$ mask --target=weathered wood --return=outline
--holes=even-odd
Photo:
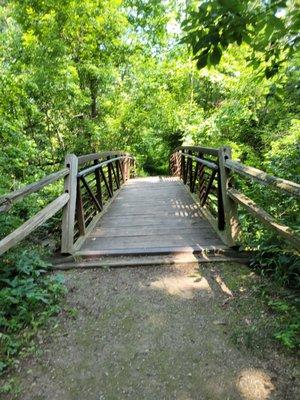
[[[147,249],[154,247],[192,246],[194,248],[195,246],[216,245],[222,245],[221,241],[216,236],[212,229],[206,229],[198,232],[183,234],[185,233],[171,234],[167,235],[165,234],[157,235],[159,234],[149,235],[140,235],[138,231],[135,236],[123,236],[115,237],[113,241],[110,237],[99,237],[92,234],[86,238],[85,244],[81,248],[86,249],[97,250],[98,248],[106,250],[115,249],[121,249],[140,248],[147,252]]]
[[[225,165],[228,168],[245,177],[250,178],[266,186],[270,186],[270,187],[284,192],[290,195],[296,196],[296,197],[300,198],[300,184],[273,176],[266,173],[265,172],[253,167],[247,166],[236,161],[230,160],[226,160]]]
[[[187,226],[179,224],[174,225],[170,227],[168,224],[164,224],[164,226],[160,226],[157,224],[151,226],[147,225],[142,225],[137,229],[137,225],[122,226],[122,223],[117,227],[101,226],[97,226],[93,231],[93,237],[104,237],[108,238],[123,237],[134,237],[138,233],[140,237],[144,236],[155,235],[169,235],[171,230],[173,234],[182,234],[186,235],[191,234],[199,234],[199,230],[204,230],[209,231],[211,227],[207,224],[202,224],[198,223],[190,226]]]
[[[219,168],[221,188],[223,203],[224,207],[225,221],[224,231],[226,242],[229,246],[234,246],[239,232],[239,225],[237,211],[237,206],[235,202],[229,197],[227,190],[229,186],[230,174],[229,170],[226,169],[225,162],[231,159],[231,149],[228,147],[222,147],[218,149],[219,153]]]
[[[206,154],[214,156],[218,156],[218,149],[214,148],[205,147],[197,146],[178,146],[174,151],[174,152],[179,151],[189,150]]]
[[[103,167],[108,165],[119,160],[127,160],[133,158],[130,156],[118,156],[120,157],[116,157],[108,159],[85,169],[79,172],[78,173],[78,177],[86,176],[87,175],[95,171],[95,170],[103,168]]]
[[[180,254],[180,255],[189,253],[192,254],[206,254],[207,251],[215,251],[217,252],[222,249],[226,249],[227,247],[223,245],[210,245],[207,243],[202,245],[177,246],[163,247],[165,246],[143,248],[139,247],[135,248],[131,247],[130,248],[114,249],[107,250],[107,249],[88,250],[82,249],[77,251],[75,255],[78,256],[90,258],[90,257],[99,256],[116,255],[120,256],[137,255],[156,255],[173,254],[175,255]]]
[[[216,175],[217,171],[213,170],[211,175],[207,186],[201,200],[201,206],[204,206],[208,197],[210,191],[214,180]]]
[[[121,151],[106,151],[102,152],[94,153],[83,155],[78,157],[78,163],[79,165],[92,161],[96,160],[100,160],[101,158],[105,158],[108,156],[125,156],[129,155],[129,153]]]
[[[116,173],[115,177],[117,184],[117,188],[119,189],[121,185],[120,178],[119,163],[119,161],[117,161],[116,164]]]
[[[113,193],[111,192],[110,187],[107,181],[107,179],[104,172],[102,168],[100,168],[100,172],[103,180],[105,184],[105,186],[108,192],[109,196],[109,197],[113,197]]]
[[[121,189],[118,189],[114,194],[112,198],[108,197],[106,202],[103,206],[102,211],[96,214],[95,215],[85,228],[85,236],[80,236],[76,241],[74,245],[74,249],[76,250],[81,247],[82,243],[85,241],[86,237],[90,235],[93,230],[97,225],[97,224],[101,218],[101,221],[104,216],[105,218],[106,213],[109,208],[111,204],[119,193]]]
[[[15,230],[0,241],[0,255],[7,251],[29,235],[33,231],[53,216],[66,205],[70,198],[69,193],[65,193],[61,195],[31,218]]]
[[[181,171],[180,176],[184,183],[186,184],[186,170],[185,163],[186,165],[185,158],[183,152],[179,153],[181,154]]]
[[[63,209],[62,224],[61,253],[72,253],[73,249],[74,231],[75,219],[76,201],[77,187],[78,158],[73,154],[68,154],[65,159],[65,164],[69,170],[69,174],[65,179],[64,186],[65,192],[69,193],[70,198],[68,203],[64,210]]]
[[[122,183],[125,183],[125,180],[123,172],[124,172],[123,169],[123,167],[119,159],[116,163],[118,167],[118,169],[121,175]]]
[[[77,184],[77,189],[76,208],[76,216],[78,225],[79,233],[80,236],[84,236],[86,232],[85,229],[85,219],[83,201],[82,203],[81,187],[79,178],[78,177]]]
[[[198,268],[200,263],[232,262],[246,264],[248,263],[250,258],[245,256],[239,256],[239,252],[233,255],[219,254],[211,253],[204,256],[188,253],[186,254],[180,254],[173,256],[166,255],[166,256],[161,255],[157,256],[154,255],[150,256],[141,256],[121,257],[93,257],[95,258],[81,261],[71,260],[61,260],[61,262],[57,263],[52,266],[52,270],[88,269],[91,268],[112,268],[135,267],[143,267],[147,266],[151,267],[163,265],[171,266],[172,265],[191,264]]]
[[[117,156],[119,152],[106,152],[106,160],[101,161],[97,158],[94,159],[94,165],[88,167],[77,173],[77,177],[82,183],[85,189],[82,195],[78,191],[78,197],[80,194],[80,200],[77,205],[78,209],[78,221],[80,237],[76,243],[76,247],[80,242],[82,235],[86,234],[89,229],[91,224],[94,224],[95,218],[105,210],[106,203],[110,199],[114,198],[114,191],[118,191],[121,185],[120,178],[120,166],[121,162],[125,165],[134,161],[130,155],[121,153],[121,155]],[[92,207],[84,194],[88,194],[88,198],[96,208]],[[89,181],[89,176],[93,173],[95,177]],[[126,179],[122,170],[123,183]],[[125,171],[125,175],[128,175],[129,168]],[[101,153],[103,159],[105,153]],[[88,157],[95,157],[95,154]],[[81,160],[87,161],[87,158]],[[91,186],[89,183],[95,183]],[[97,153],[98,157],[100,153]]]
[[[124,162],[124,168],[125,174],[124,172],[125,180],[126,182],[129,178],[129,171],[128,158],[125,158],[123,162]]]
[[[89,253],[91,251],[99,252],[99,254],[112,254],[134,253],[142,254],[171,251],[178,252],[181,248],[185,251],[201,251],[208,246],[213,246],[217,249],[225,246],[208,224],[201,216],[191,197],[187,195],[186,189],[178,179],[176,181],[162,178],[152,178],[130,180],[121,188],[119,193],[92,231],[87,235],[77,251]],[[152,199],[153,185],[157,185],[161,188],[156,193],[155,201]],[[176,182],[176,196],[173,189]],[[163,198],[162,202],[159,201],[159,195]],[[141,195],[145,189],[145,195]]]
[[[115,218],[120,217],[131,216],[132,218],[137,217],[155,216],[159,216],[162,220],[166,218],[171,218],[186,217],[192,219],[197,218],[201,216],[201,214],[200,210],[188,211],[180,210],[176,211],[172,210],[170,211],[164,210],[160,211],[156,210],[147,210],[145,206],[145,210],[141,209],[136,211],[131,212],[131,210],[127,210],[123,212],[121,211],[115,211],[117,210],[110,211],[110,215]]]
[[[191,187],[192,189],[192,185],[193,169],[193,163],[194,159],[192,157],[191,151],[189,151],[187,157],[188,155],[187,166],[187,183],[189,186],[191,192],[192,192]]]
[[[189,186],[190,193],[194,193],[198,181],[198,192],[200,201],[199,205],[201,208],[206,207],[210,217],[214,219],[213,227],[218,226],[219,230],[223,230],[225,225],[223,200],[220,185],[215,186],[214,184],[217,172],[218,174],[218,184],[219,182],[219,167],[217,163],[204,158],[207,154],[215,156],[219,154],[216,148],[212,151],[212,148],[205,148],[198,146],[183,146],[179,150],[172,155],[172,157],[176,154],[180,154],[182,159],[180,176],[182,177],[184,184]],[[217,200],[214,205],[212,198],[213,194],[215,194]],[[193,151],[198,154],[194,156]],[[205,169],[208,169],[212,171],[206,171]],[[225,235],[219,235],[223,238]]]
[[[217,183],[218,181],[217,187],[217,191],[216,196],[217,194],[218,208],[218,228],[221,232],[222,231],[225,229],[225,218],[224,205],[222,191],[222,185],[220,171],[219,171],[217,175]]]
[[[195,188],[198,176],[199,167],[199,163],[200,162],[196,161],[195,171],[194,172],[191,185],[191,192],[193,193],[195,192]]]
[[[172,154],[169,160],[169,171],[172,176],[176,176],[179,177],[181,172],[180,157],[180,153],[178,152],[176,152]]]
[[[68,175],[69,173],[69,168],[65,168],[46,176],[40,180],[24,187],[14,191],[6,195],[0,197],[0,212],[8,211],[11,208],[12,204],[23,199],[24,197],[40,190],[46,186]]]
[[[279,235],[283,237],[298,250],[300,249],[300,238],[297,233],[287,226],[279,223],[269,214],[248,197],[236,190],[232,188],[227,190],[228,194],[231,198],[233,200],[239,204],[247,210],[251,214],[258,219],[264,224],[268,227],[276,231]]]
[[[199,178],[199,186],[198,193],[200,202],[205,192],[205,168],[203,164],[199,163],[199,172],[198,170]],[[198,157],[201,158],[203,157]]]
[[[97,170],[95,170],[96,188],[96,195],[101,208],[102,210],[103,206],[102,193],[101,181],[100,172],[98,168]],[[99,163],[98,159],[97,161],[96,159],[94,162],[95,165]]]
[[[93,202],[96,206],[99,211],[103,210],[102,209],[102,208],[98,201],[96,197],[89,186],[85,178],[83,176],[80,178],[86,190],[90,196]]]
[[[110,162],[107,164],[108,180],[108,181],[111,193],[113,194],[114,189],[113,188],[113,183],[112,172],[111,168],[112,166],[112,162]],[[110,161],[110,157],[108,157],[107,160]]]
[[[203,165],[208,167],[209,168],[213,170],[218,170],[218,165],[215,163],[196,156],[191,155],[193,154],[181,153],[183,154],[185,158],[187,158],[191,160],[197,161]]]
[[[109,227],[130,226],[137,227],[137,230],[142,229],[139,227],[153,227],[162,225],[162,215],[153,214],[145,215],[142,218],[140,214],[135,216],[130,215],[114,217],[110,216],[110,213],[108,213],[102,217],[100,222],[104,224],[103,226]],[[200,228],[203,226],[210,227],[209,223],[204,219],[195,219],[190,218],[190,216],[180,216],[175,218],[163,219],[163,224],[168,227],[171,231],[179,226],[183,229],[184,227],[188,227],[195,226]]]

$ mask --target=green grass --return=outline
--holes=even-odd
[[[234,294],[233,298],[224,307],[231,328],[230,335],[233,342],[237,345],[254,350],[260,351],[265,348],[276,346],[280,349],[285,349],[288,351],[294,351],[299,349],[300,317],[300,303],[296,291],[293,289],[284,287],[274,277],[265,275],[262,270],[254,272],[251,268],[245,267],[237,264],[233,264],[221,269],[221,274],[224,281]]]

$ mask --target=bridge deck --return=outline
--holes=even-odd
[[[200,252],[204,250],[216,250],[225,248],[222,242],[210,225],[201,215],[191,196],[178,178],[158,177],[148,177],[146,178],[138,178],[129,180],[120,190],[116,197],[99,220],[94,228],[86,237],[77,253],[81,255],[110,255],[161,254],[187,252]]]

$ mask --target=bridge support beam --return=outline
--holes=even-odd
[[[220,178],[222,198],[224,208],[225,220],[224,239],[227,245],[231,247],[235,246],[237,237],[239,232],[239,224],[237,210],[237,205],[229,196],[227,191],[233,184],[232,178],[230,174],[230,170],[226,168],[225,164],[226,160],[231,160],[231,147],[224,146],[219,148],[218,153],[219,164]]]
[[[73,252],[74,230],[75,219],[76,205],[77,181],[78,165],[78,159],[76,155],[72,154],[68,154],[65,158],[65,165],[69,170],[69,174],[65,178],[64,184],[64,188],[65,192],[69,194],[69,200],[63,210],[62,225],[61,252],[61,253],[66,254],[70,254]]]

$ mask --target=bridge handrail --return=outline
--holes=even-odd
[[[276,177],[277,176],[270,175],[263,171],[259,169],[249,166],[243,164],[237,161],[231,160],[226,160],[225,165],[228,169],[232,170],[237,173],[241,176],[252,179],[257,181],[261,184],[266,186],[270,186],[280,191],[283,191],[290,195],[300,198],[300,185],[295,182]]]
[[[135,158],[127,152],[115,151],[108,152],[94,153],[77,159],[83,164],[93,161],[94,165],[87,167],[76,173],[76,204],[71,214],[74,219],[75,227],[71,228],[67,235],[69,243],[65,245],[62,244],[62,253],[72,253],[73,250],[80,246],[87,234],[98,220],[100,216],[108,206],[122,185],[128,180],[131,175],[131,169],[135,164]],[[106,157],[106,161],[102,159]]]
[[[199,157],[194,156],[189,154],[183,153],[181,153],[183,157],[192,159],[193,160],[199,162],[203,165],[208,167],[213,170],[218,170],[218,166],[217,164]]]
[[[34,182],[3,196],[0,196],[0,212],[5,212],[9,210],[15,202],[19,201],[31,194],[40,190],[46,186],[68,175],[70,170],[67,168],[63,168],[63,169],[48,175],[36,182]]]
[[[105,157],[116,156],[130,156],[130,153],[116,150],[117,151],[105,151],[96,153],[92,153],[84,155],[78,156],[78,165],[80,165],[91,161],[98,160]]]
[[[219,161],[219,150],[214,148],[199,146],[178,146],[175,150],[171,157],[170,166],[173,174],[181,177],[183,181],[188,187],[192,194],[198,192],[200,196],[196,199],[205,217],[219,234],[225,243],[233,245],[228,238],[228,234],[225,223],[225,216],[221,181]],[[209,168],[208,172],[205,168]]]
[[[0,255],[1,255],[17,244],[45,222],[52,217],[66,205],[70,198],[69,193],[65,192],[43,208],[19,227],[0,240]],[[48,175],[38,181],[25,186],[1,197],[0,200],[0,212],[6,212],[11,208],[14,203],[23,199],[32,193],[36,192],[60,179],[65,178],[69,175],[69,169],[67,167]]]
[[[181,150],[185,150],[196,151],[200,153],[206,154],[214,156],[218,156],[218,148],[205,147],[201,146],[179,146],[174,149],[174,152],[177,152]]]
[[[295,197],[300,198],[300,184],[274,176],[256,168],[245,165],[237,161],[231,159],[231,148],[224,146],[215,149],[198,146],[181,146],[176,148],[172,156],[174,158],[175,154],[181,155],[179,159],[175,157],[176,167],[172,170],[182,178],[185,184],[189,184],[189,189],[194,193],[195,183],[198,178],[200,188],[199,194],[200,200],[200,206],[204,214],[226,243],[231,246],[235,245],[239,230],[239,224],[237,212],[237,205],[242,206],[245,210],[285,239],[294,247],[298,250],[300,249],[300,237],[296,231],[285,225],[280,223],[261,207],[244,194],[234,188],[234,182],[231,174],[236,173],[243,178],[247,178],[256,181],[261,184]],[[220,223],[216,226],[216,221],[207,209],[205,202],[209,197],[211,188],[213,187],[212,181],[219,177],[218,184],[218,205],[219,220],[223,208],[224,214],[224,227],[220,230]],[[218,169],[215,175],[211,175],[209,180],[204,178],[203,171],[204,167],[211,162],[201,158],[193,156],[190,153],[195,151],[204,154],[218,156]],[[183,161],[186,158],[197,162],[196,167]],[[200,164],[202,167],[202,176],[198,177]]]
[[[76,209],[78,202],[78,195],[77,180],[82,178],[84,181],[84,176],[101,169],[106,166],[110,166],[108,174],[115,173],[112,164],[116,162],[123,162],[124,166],[117,174],[120,172],[124,182],[128,177],[130,172],[126,162],[134,160],[134,158],[124,151],[108,151],[83,155],[78,157],[73,154],[67,154],[65,158],[65,167],[44,177],[38,181],[25,186],[10,193],[0,196],[0,212],[5,212],[9,211],[13,204],[23,199],[29,195],[40,190],[49,185],[63,178],[64,180],[64,192],[17,228],[0,240],[0,256],[4,253],[24,239],[32,232],[56,214],[58,211],[63,210],[62,223],[62,252],[66,252],[71,253],[74,245],[74,229]],[[94,160],[95,165],[87,168],[78,173],[78,166]],[[98,162],[99,158],[108,157],[105,161]],[[118,157],[110,158],[113,155]],[[106,184],[110,183],[105,181]]]
[[[95,172],[97,169],[102,168],[102,167],[119,160],[128,159],[134,160],[134,157],[133,157],[129,155],[121,155],[123,156],[107,159],[109,160],[103,161],[95,165],[82,170],[83,171],[78,172],[77,176],[78,178],[83,177],[88,174],[92,172]]]

